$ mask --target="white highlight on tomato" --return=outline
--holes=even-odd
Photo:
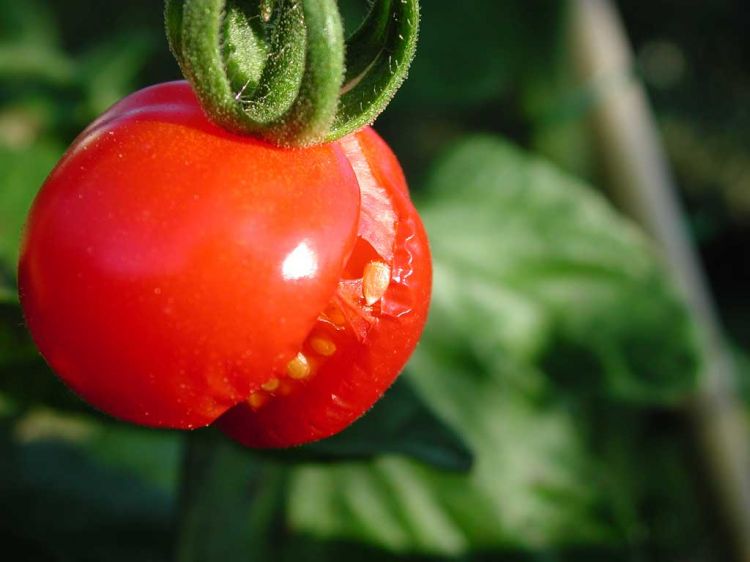
[[[285,279],[290,280],[298,280],[314,276],[318,268],[318,263],[317,256],[307,242],[301,242],[295,249],[290,252],[284,260],[282,266],[282,273]]]

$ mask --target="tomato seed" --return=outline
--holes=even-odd
[[[363,277],[363,295],[368,306],[371,306],[381,299],[385,293],[390,283],[390,279],[391,271],[388,265],[379,261],[372,261],[365,266]]]
[[[311,373],[311,366],[306,356],[300,352],[293,360],[288,363],[287,368],[287,373],[292,379],[299,380],[307,378]]]
[[[248,402],[251,408],[257,409],[263,406],[268,400],[268,396],[264,393],[258,392],[254,392],[256,393],[252,393],[248,399]]]
[[[278,378],[274,377],[262,385],[261,386],[262,389],[269,392],[272,392],[278,389],[280,382]]]
[[[310,345],[313,350],[320,355],[325,357],[329,357],[333,355],[336,351],[336,346],[334,342],[326,338],[320,337],[311,338]]]

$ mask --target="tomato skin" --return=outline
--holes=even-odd
[[[382,314],[378,315],[363,341],[339,350],[303,390],[286,397],[277,397],[256,411],[244,403],[232,409],[219,420],[219,427],[231,437],[246,446],[267,448],[297,445],[327,437],[344,429],[367,411],[382,395],[400,373],[415,347],[426,321],[431,293],[432,273],[428,239],[420,218],[411,202],[401,167],[386,143],[369,127],[353,135],[356,141],[353,146],[347,142],[347,154],[351,161],[366,162],[376,184],[388,194],[397,217],[391,265],[392,281],[382,300]]]
[[[284,150],[226,132],[211,124],[204,116],[186,82],[161,84],[133,94],[109,110],[76,140],[38,193],[26,226],[19,266],[19,293],[27,323],[38,348],[56,373],[89,403],[118,418],[150,426],[189,428],[205,425],[242,400],[295,354],[316,317],[329,300],[354,242],[359,210],[359,189],[352,168],[337,143],[296,151]]]
[[[222,130],[207,120],[187,82],[162,84],[137,92],[115,105],[79,136],[43,185],[28,217],[19,260],[19,293],[27,325],[41,353],[60,378],[90,404],[117,418],[148,426],[190,429],[218,422],[221,429],[245,446],[282,447],[324,438],[343,429],[369,409],[399,374],[418,341],[427,315],[431,286],[431,266],[426,233],[411,202],[398,160],[370,127],[335,143],[299,150],[281,149]],[[250,408],[248,399],[277,374],[287,372],[289,361],[308,345],[311,331],[346,283],[371,259],[388,263],[391,284],[375,306],[352,305],[368,322],[355,338],[342,338],[336,351],[312,377],[289,395],[275,397],[260,409]]]

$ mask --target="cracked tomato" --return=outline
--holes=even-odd
[[[377,400],[400,372],[417,342],[426,317],[431,285],[431,267],[426,235],[410,199],[398,162],[383,141],[369,128],[333,143],[300,150],[281,149],[224,131],[207,120],[186,82],[174,82],[147,88],[119,102],[79,136],[46,181],[34,203],[26,226],[19,265],[19,292],[27,324],[43,356],[58,375],[87,402],[116,417],[143,425],[189,429],[219,421],[222,430],[247,446],[288,446],[326,437],[348,426]]]

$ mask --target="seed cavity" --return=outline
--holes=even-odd
[[[282,396],[289,396],[294,390],[294,385],[288,380],[283,380],[280,382],[280,386],[278,390],[278,394]]]
[[[329,321],[337,327],[341,327],[345,325],[346,321],[346,318],[342,310],[337,306],[333,305],[329,305],[324,312],[323,315],[324,318]]]
[[[332,301],[318,318],[318,324],[309,335],[297,354],[286,364],[285,372],[273,372],[268,380],[261,384],[260,388],[248,396],[246,403],[256,412],[271,401],[281,397],[286,397],[302,389],[306,384],[325,364],[327,359],[335,355],[338,349],[332,334],[346,327],[348,320],[340,303]],[[360,289],[366,304],[370,307],[382,298],[390,284],[391,268],[383,261],[371,261],[364,268],[362,281],[351,282],[348,287],[350,298],[356,299]]]
[[[322,337],[313,337],[310,341],[310,345],[313,350],[318,354],[325,357],[329,357],[336,353],[336,346],[334,342],[326,338]]]
[[[301,380],[310,376],[312,369],[309,361],[305,355],[301,352],[287,364],[287,373],[289,377],[295,380]]]
[[[387,264],[379,261],[372,261],[367,264],[364,269],[362,290],[365,301],[368,306],[372,306],[381,299],[387,290],[390,283],[391,270]]]

